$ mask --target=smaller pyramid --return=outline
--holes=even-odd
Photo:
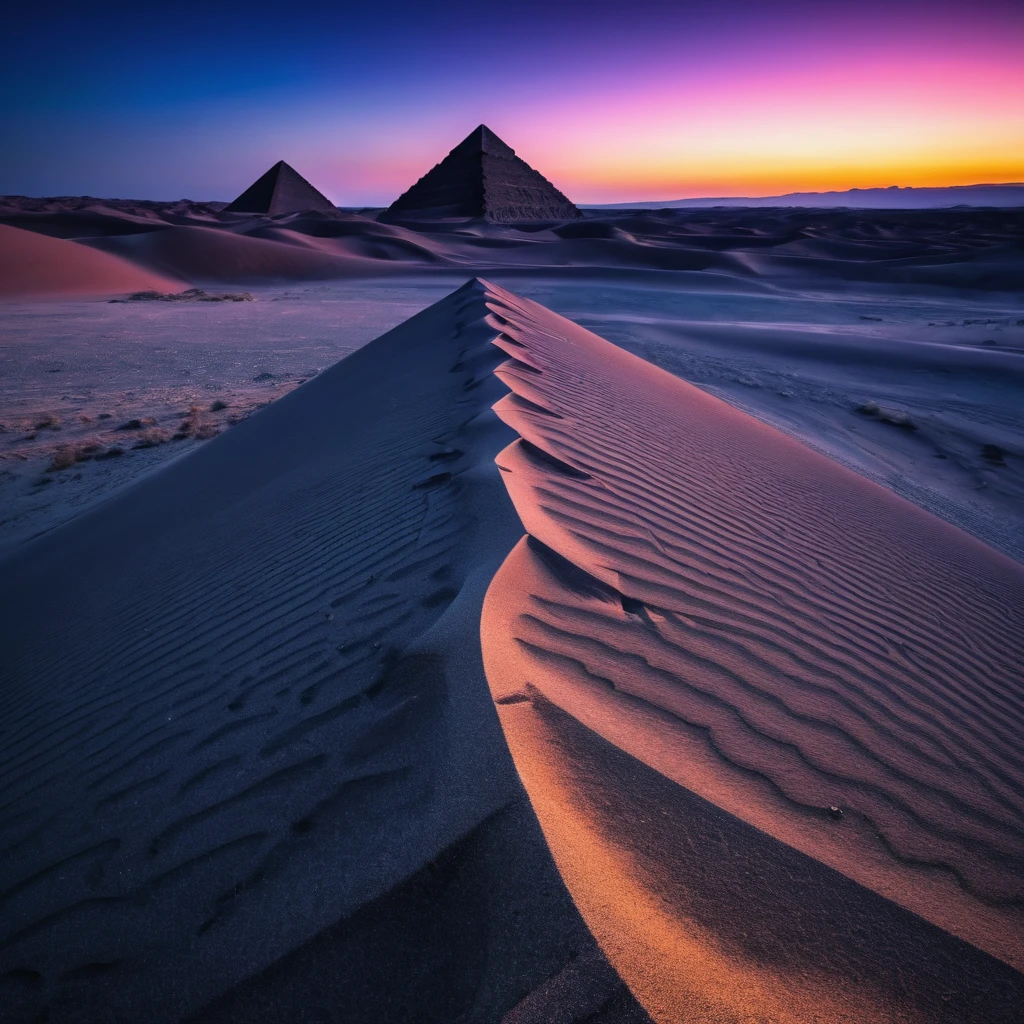
[[[515,154],[513,150],[485,125],[480,125],[445,157],[396,200],[378,219],[386,221],[399,221],[456,218],[482,218],[491,222],[508,224],[534,222],[575,220],[584,216],[574,204],[543,176]]]
[[[225,212],[237,212],[254,213],[275,216],[312,210],[326,212],[337,212],[335,205],[284,161],[279,161],[225,208]]]

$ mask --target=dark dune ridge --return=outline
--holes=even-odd
[[[626,1021],[655,1020],[1016,1021],[1024,992],[1019,960],[1021,827],[1021,567],[767,427],[527,300],[475,280],[132,490],[20,549],[0,565],[2,728],[0,1002],[9,1020],[86,1021]]]
[[[88,196],[39,198],[19,196],[7,196],[0,199],[0,220],[8,225],[58,237],[74,239],[152,231],[178,224],[222,224],[221,214],[228,203],[184,200],[169,202],[146,200],[103,199]]]
[[[223,213],[218,204],[144,204],[132,201],[77,199],[32,200],[11,196],[0,200],[0,224],[67,239],[124,258],[146,271],[170,276],[191,285],[332,279],[413,272],[543,272],[568,276],[582,272],[661,277],[668,284],[674,275],[701,272],[725,286],[841,289],[847,286],[1019,292],[1024,265],[1024,210],[861,211],[857,210],[678,210],[590,213],[583,219],[552,212],[546,224],[516,225],[490,223],[478,210],[465,216],[386,223],[360,213],[321,210],[279,215]]]

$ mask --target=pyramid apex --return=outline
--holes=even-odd
[[[486,154],[500,158],[511,159],[515,157],[514,150],[484,124],[480,124],[457,146],[451,152],[457,154]]]

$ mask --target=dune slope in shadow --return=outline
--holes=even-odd
[[[564,1012],[609,1021],[646,1019],[599,953],[558,878],[508,756],[484,680],[479,647],[479,608],[493,573],[522,532],[492,459],[512,436],[490,409],[505,388],[491,372],[498,361],[481,286],[472,282],[205,446],[94,510],[24,547],[0,565],[0,724],[0,1016],[3,1020],[96,1023],[184,1020],[407,1021],[411,999],[426,1020],[492,1021],[509,1011],[525,1022]],[[581,970],[599,975],[601,999],[571,978]],[[468,897],[470,892],[502,893],[501,900]]]
[[[484,663],[513,754],[569,888],[606,952],[656,1020],[739,1020],[755,1010],[773,1020],[965,1019],[1012,1020],[1024,989],[1024,773],[1021,738],[1024,721],[1024,568],[960,531],[746,415],[529,301],[491,287],[492,320],[508,358],[495,372],[512,389],[495,410],[520,436],[497,460],[526,532],[489,587],[482,623]],[[729,813],[716,819],[722,840],[703,839],[683,796],[661,800],[643,774],[657,774]],[[700,878],[724,847],[746,857],[749,872],[709,900]],[[847,878],[863,887],[871,928],[855,924]],[[775,914],[745,911],[767,884]],[[835,899],[814,921],[810,889]],[[895,975],[874,953],[883,947],[902,965]],[[986,1004],[979,1017],[961,1016],[976,998]]]

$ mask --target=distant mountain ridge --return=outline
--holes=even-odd
[[[884,209],[935,209],[959,206],[1012,207],[1024,206],[1024,182],[941,187],[907,187],[895,186],[823,192],[800,192],[768,197],[716,197],[673,200],[600,204],[579,204],[585,209],[667,209],[730,207],[800,207]]]

